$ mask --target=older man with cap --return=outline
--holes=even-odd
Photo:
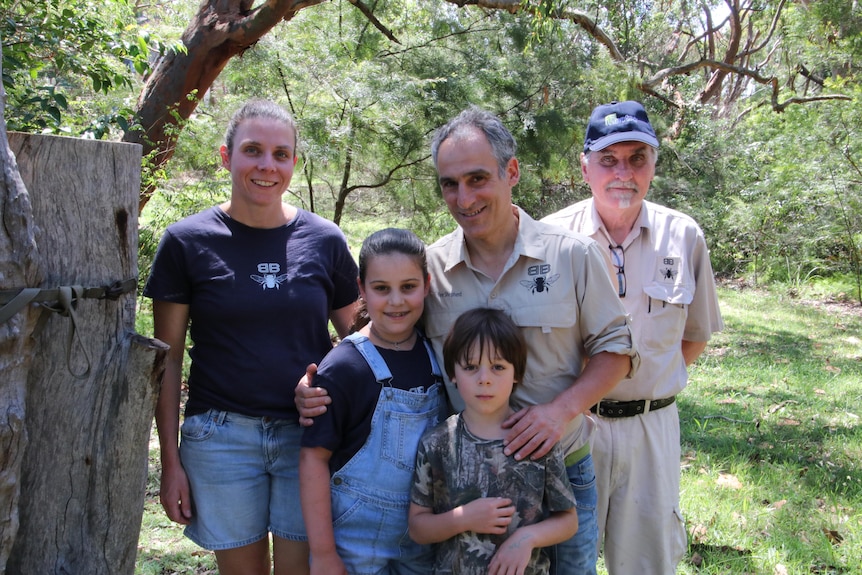
[[[592,237],[608,251],[621,300],[632,319],[633,336],[641,359],[639,370],[631,379],[622,382],[591,408],[598,423],[591,443],[597,478],[599,534],[609,575],[673,573],[686,550],[686,534],[679,506],[680,456],[679,419],[675,397],[687,384],[687,367],[702,353],[712,333],[723,328],[707,245],[699,225],[688,215],[644,200],[655,174],[659,142],[645,110],[639,102],[629,101],[599,105],[591,114],[581,157],[581,172],[593,196],[548,216],[543,220]]]

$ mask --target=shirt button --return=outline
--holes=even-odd
[[[342,483],[342,478],[340,477],[336,477],[333,479],[333,483],[336,485],[341,485]]]

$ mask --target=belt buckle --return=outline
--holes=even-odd
[[[596,413],[602,417],[617,418],[622,415],[615,410],[617,409],[621,409],[617,406],[622,402],[615,400],[602,400],[597,401],[597,408]],[[603,414],[603,408],[605,411]],[[604,407],[601,406],[604,404]]]
[[[602,404],[604,400],[602,399],[601,399],[597,401],[596,406],[596,414],[601,417],[608,417],[602,413]]]

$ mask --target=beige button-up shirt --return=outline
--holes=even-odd
[[[513,206],[519,213],[519,230],[513,252],[498,280],[490,279],[471,265],[462,230],[458,229],[428,247],[427,255],[431,284],[430,293],[425,301],[425,328],[437,355],[441,359],[443,342],[456,318],[463,312],[476,307],[490,307],[503,310],[522,328],[528,347],[528,358],[524,381],[518,384],[512,397],[516,408],[551,402],[560,393],[574,384],[588,358],[602,351],[631,356],[634,372],[637,367],[637,358],[626,314],[608,274],[607,257],[593,240],[559,227],[535,221],[519,208]],[[579,414],[567,426],[561,442],[565,455],[585,446],[592,430],[590,420]],[[446,386],[453,409],[463,410],[463,401],[447,377]]]
[[[621,300],[632,319],[632,330],[641,361],[638,372],[629,380],[618,386],[608,394],[607,399],[624,400],[659,399],[676,395],[687,385],[687,371],[681,349],[681,341],[706,342],[712,333],[723,329],[712,268],[704,235],[697,223],[688,215],[645,200],[638,220],[624,242],[626,294]],[[546,217],[542,221],[590,236],[609,255],[609,246],[614,245],[591,200],[587,199]]]

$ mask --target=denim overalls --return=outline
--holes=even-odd
[[[331,478],[332,512],[335,538],[340,555],[349,573],[357,575],[388,574],[405,574],[428,575],[433,565],[433,552],[430,546],[415,544],[407,535],[407,518],[418,442],[424,431],[437,423],[445,413],[441,372],[429,342],[421,337],[430,359],[436,382],[425,394],[391,387],[392,374],[376,347],[364,335],[354,333],[344,339],[353,344],[370,366],[381,389],[372,420],[370,433],[363,447]]]

